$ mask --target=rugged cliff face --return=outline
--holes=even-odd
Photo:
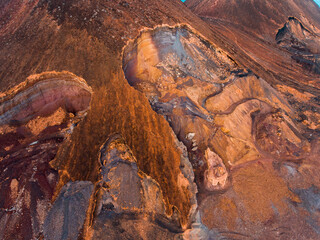
[[[0,233],[0,239],[272,239],[278,238],[317,239],[320,228],[318,210],[320,180],[319,171],[319,56],[319,10],[310,2],[290,1],[288,9],[277,8],[270,2],[233,1],[228,11],[222,1],[187,1],[186,5],[203,19],[194,14],[180,1],[134,1],[53,1],[45,0],[23,1],[9,0],[0,2],[0,192]],[[226,18],[239,12],[239,18]]]

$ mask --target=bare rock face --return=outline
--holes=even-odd
[[[107,190],[103,197],[103,205],[114,204],[114,208],[120,212],[124,210],[135,211],[142,211],[154,213],[164,214],[164,208],[163,197],[160,189],[158,183],[142,172],[138,169],[135,157],[129,148],[124,142],[120,135],[114,135],[108,139],[106,143],[103,146],[100,152],[100,160],[102,167],[101,171],[102,177],[102,185],[107,186]]]
[[[53,204],[44,222],[43,228],[44,230],[44,239],[53,240],[63,239],[67,240],[77,240],[84,224],[89,206],[90,199],[94,189],[93,183],[86,181],[79,181],[75,182],[70,182],[65,185],[61,190],[58,197]]]
[[[204,180],[205,188],[209,190],[215,190],[220,189],[220,186],[225,186],[227,182],[228,174],[227,170],[222,160],[217,154],[213,152],[208,148],[205,153],[205,156],[208,162],[208,169],[205,171],[204,176]]]
[[[292,58],[309,70],[317,74],[320,74],[320,36],[303,26],[303,24],[297,19],[293,17],[290,17],[287,23],[285,23],[284,27],[279,30],[276,36],[276,40],[279,45],[284,48],[288,50],[293,54]]]
[[[90,239],[126,239],[130,238],[141,239],[171,239],[178,233],[182,231],[178,219],[174,217],[170,219],[166,214],[164,201],[160,186],[155,180],[141,171],[137,166],[136,160],[132,152],[118,133],[110,137],[101,148],[100,152],[100,156],[102,180],[98,185],[100,186],[100,195],[95,213],[96,216],[89,234]]]
[[[66,111],[71,113],[75,113],[86,110],[89,105],[91,97],[91,90],[87,85],[84,80],[69,73],[60,73],[51,72],[29,77],[26,81],[5,93],[2,93],[0,115],[1,113],[0,123],[1,125],[8,124],[14,124],[19,125],[27,122],[31,119],[38,117],[44,117],[49,115],[60,107]]]
[[[51,205],[51,201],[59,178],[59,173],[48,164],[55,157],[59,146],[70,134],[74,128],[84,116],[89,107],[92,91],[84,80],[68,72],[47,72],[31,76],[23,83],[1,94],[0,113],[0,127],[1,131],[0,138],[0,165],[3,170],[0,174],[0,190],[4,193],[0,197],[0,218],[2,230],[0,234],[2,239],[29,239],[36,238],[42,231],[45,217]]]

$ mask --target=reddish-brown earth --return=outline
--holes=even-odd
[[[320,184],[319,165],[320,105],[319,44],[320,10],[311,0],[255,1],[187,0],[185,4],[177,0],[103,0],[67,1],[34,0],[30,1],[4,0],[0,4],[0,239],[248,239],[318,239],[320,230],[319,220]]]

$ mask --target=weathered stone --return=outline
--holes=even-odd
[[[159,184],[149,176],[139,170],[137,166],[135,157],[120,135],[117,134],[110,137],[101,148],[100,152],[100,156],[102,179],[100,183],[102,196],[98,202],[96,215],[92,228],[89,232],[88,236],[92,239],[125,239],[129,238],[142,239],[151,239],[173,238],[173,236],[181,231],[179,223],[175,222],[166,215],[163,196]],[[104,235],[107,230],[108,235]]]
[[[100,161],[102,165],[102,169],[101,169],[103,185],[107,186],[106,192],[103,195],[101,204],[103,205],[112,203],[117,212],[122,212],[123,210],[132,211],[142,211],[154,213],[164,214],[164,206],[163,197],[158,183],[138,169],[135,157],[120,135],[112,135],[106,142],[101,149],[100,154]]]
[[[79,237],[85,221],[90,199],[93,192],[94,186],[91,182],[85,181],[78,181],[76,182],[69,182],[62,188],[58,197],[53,204],[45,220],[43,228],[43,234],[45,239],[52,240],[66,240],[68,239],[73,240],[77,240]]]
[[[213,152],[208,148],[205,153],[206,160],[208,164],[208,168],[205,172],[205,181],[204,179],[206,189],[213,191],[211,190],[223,189],[225,186],[227,182],[228,174],[227,170],[222,160],[218,155]]]

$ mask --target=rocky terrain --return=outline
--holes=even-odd
[[[320,182],[319,168],[320,104],[320,9],[311,1],[252,1],[248,0],[234,1],[230,4],[219,0],[187,0],[185,4],[177,0],[146,0],[108,1],[104,0],[66,1],[35,0],[29,1],[5,0],[0,3],[0,236],[4,240],[18,239],[275,239],[318,239],[320,230],[319,220]]]
[[[279,30],[276,37],[277,44],[286,49],[294,55],[291,57],[303,66],[310,71],[320,75],[320,59],[320,38],[318,35],[304,27],[300,21],[294,17],[290,17],[284,26],[284,27]]]

